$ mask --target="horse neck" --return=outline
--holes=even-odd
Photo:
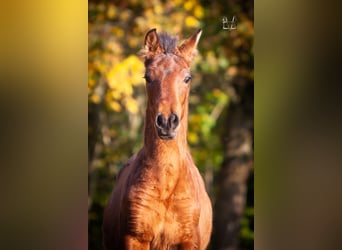
[[[144,144],[142,151],[141,158],[143,163],[141,166],[146,170],[145,175],[149,181],[149,185],[155,187],[154,191],[159,198],[163,200],[167,199],[171,194],[179,180],[180,177],[185,175],[188,167],[187,160],[188,153],[186,137],[187,133],[187,107],[181,119],[180,127],[177,136],[172,140],[163,140],[158,137],[154,124],[155,120],[153,113],[147,107],[145,119]]]

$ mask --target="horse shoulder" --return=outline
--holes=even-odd
[[[125,222],[127,218],[127,207],[128,209],[127,195],[129,190],[127,188],[127,183],[131,177],[130,177],[134,171],[135,162],[138,161],[139,153],[132,155],[118,173],[116,181],[107,205],[104,211],[103,229],[104,237],[104,241],[108,240],[109,244],[113,244],[114,241],[116,245],[117,244],[122,243],[123,237],[126,231]]]
[[[212,208],[210,199],[206,191],[204,181],[198,169],[195,164],[194,164],[190,155],[188,157],[189,163],[192,179],[197,187],[196,190],[196,195],[198,199],[200,206],[200,214],[198,227],[200,236],[201,238],[201,245],[200,249],[206,249],[207,246],[209,242],[212,229]]]

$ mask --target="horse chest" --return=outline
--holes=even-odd
[[[168,198],[164,200],[154,196],[152,191],[145,191],[135,192],[135,198],[133,203],[132,201],[130,210],[131,212],[129,224],[131,225],[130,231],[142,241],[151,241],[153,238],[155,242],[163,242],[172,245],[192,237],[195,229],[198,225],[200,212],[199,203],[196,197],[186,185],[184,186],[182,182]]]
[[[170,203],[166,211],[165,215],[163,231],[165,234],[170,236],[170,238],[174,237],[174,241],[182,241],[192,237],[194,230],[198,225],[199,221],[199,216],[200,212],[199,205],[198,201],[193,198],[195,197],[184,197],[181,199],[173,199]]]

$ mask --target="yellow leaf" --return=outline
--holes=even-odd
[[[116,37],[121,38],[123,37],[124,33],[124,32],[121,28],[115,27],[114,28],[113,26],[112,31]]]
[[[194,16],[199,19],[203,18],[204,14],[204,10],[202,6],[198,5],[197,5],[194,10]]]
[[[111,19],[115,18],[117,15],[117,11],[116,7],[112,4],[111,3],[108,7],[107,14],[108,18]]]
[[[162,5],[161,4],[157,4],[154,6],[154,10],[157,15],[161,15],[163,11]]]
[[[199,140],[199,139],[197,134],[193,132],[189,132],[188,135],[188,139],[189,143],[193,144],[197,144]]]
[[[113,110],[117,112],[120,112],[121,110],[121,106],[118,102],[114,101],[113,101],[109,103],[109,107]]]
[[[197,19],[192,16],[187,16],[189,17],[186,17],[185,21],[185,25],[188,27],[195,28],[193,27],[198,27],[199,25],[199,23]]]
[[[190,1],[186,1],[184,5],[184,9],[188,11],[192,9],[194,5],[194,1],[192,0],[188,0]]]
[[[123,21],[128,21],[128,19],[129,19],[131,15],[131,11],[127,9],[123,11],[120,13],[120,19]]]
[[[128,111],[133,114],[136,114],[138,111],[138,106],[136,100],[132,98],[128,98],[126,101],[125,106]]]
[[[176,0],[174,1],[176,5],[181,5],[179,4],[183,3],[183,0]]]
[[[128,42],[130,47],[132,48],[137,47],[140,43],[141,42],[140,39],[139,39],[132,37],[128,40]]]
[[[88,81],[88,87],[90,88],[94,88],[96,83],[96,82],[93,78],[89,78]]]
[[[114,99],[119,100],[121,97],[121,93],[115,90],[116,91],[111,91],[112,97]]]
[[[233,76],[237,75],[238,71],[238,70],[236,66],[232,66],[228,68],[227,72],[229,76]]]
[[[97,94],[93,94],[90,98],[90,101],[97,104],[100,102],[100,98]]]

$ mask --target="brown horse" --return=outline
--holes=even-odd
[[[144,144],[142,148],[137,154],[130,158],[119,174],[116,184],[104,213],[103,231],[105,248],[109,250],[134,249],[138,250],[151,249],[165,250],[170,249],[206,249],[209,241],[212,227],[212,209],[209,197],[206,192],[203,180],[197,168],[194,164],[187,147],[188,99],[191,79],[190,70],[190,65],[196,51],[197,44],[202,32],[199,30],[181,45],[177,47],[178,40],[166,34],[157,34],[156,29],[152,29],[146,34],[144,46],[141,54],[145,61],[146,74],[147,104],[144,133]]]

